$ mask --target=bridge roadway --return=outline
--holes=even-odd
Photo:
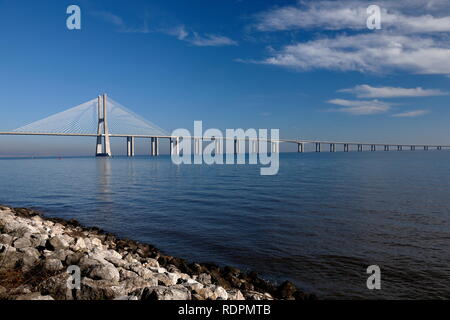
[[[299,140],[289,139],[234,138],[222,137],[218,139],[214,137],[201,137],[191,136],[189,138],[195,141],[208,140],[226,140],[243,141],[266,141],[276,145],[272,147],[272,152],[279,152],[278,144],[283,143],[292,143],[298,145],[298,152],[304,152],[304,146],[307,144],[315,144],[315,152],[321,152],[321,145],[330,145],[330,152],[335,152],[336,150],[335,145],[343,145],[345,153],[349,151],[349,146],[357,146],[357,151],[363,151],[364,146],[370,146],[372,151],[376,151],[376,147],[384,146],[384,151],[389,151],[391,147],[396,147],[399,151],[403,150],[403,147],[413,150],[417,148],[422,148],[427,151],[430,148],[436,148],[437,150],[441,150],[445,148],[450,148],[450,145],[428,144],[408,144],[386,143],[377,143],[346,141],[312,140],[297,139]],[[120,137],[127,138],[128,150],[128,155],[130,156],[134,155],[134,138],[147,138],[152,139],[152,155],[158,155],[157,149],[158,139],[169,139],[171,143],[176,140],[177,142],[180,137],[167,135],[168,136],[116,134],[109,134],[109,137]],[[105,135],[94,134],[72,133],[45,133],[23,132],[0,132],[0,135],[31,136],[65,136],[88,137],[96,137],[103,136]],[[254,145],[252,152],[256,151]],[[240,149],[238,145],[236,149]]]

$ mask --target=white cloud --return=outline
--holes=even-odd
[[[276,51],[269,57],[260,62],[262,63],[292,68],[299,70],[324,69],[343,71],[354,71],[383,73],[393,71],[407,71],[420,74],[450,74],[450,49],[449,42],[435,40],[430,38],[415,37],[387,34],[370,33],[351,36],[338,36],[334,38],[324,38],[285,46],[280,50]]]
[[[450,75],[450,43],[447,32],[450,32],[450,0],[415,0],[377,1],[376,4],[380,5],[382,12],[381,18],[382,30],[368,30],[366,24],[368,15],[366,11],[368,6],[375,3],[369,0],[329,1],[309,1],[299,0],[296,5],[277,7],[258,14],[254,18],[253,30],[265,32],[300,30],[313,31],[326,31],[333,30],[333,33],[327,32],[311,40],[289,44],[270,51],[268,57],[256,62],[285,67],[301,71],[319,69],[338,71],[351,71],[381,73],[387,73],[399,71],[420,74],[435,74]],[[254,58],[245,62],[255,62]]]
[[[257,14],[254,29],[261,31],[276,31],[318,28],[328,30],[342,30],[347,29],[358,30],[362,30],[366,29],[366,20],[368,16],[366,10],[369,5],[374,4],[373,1],[313,1],[307,2],[301,1],[295,6],[280,7]],[[450,6],[443,1],[412,1],[398,0],[396,1],[376,1],[381,9],[381,19],[383,28],[394,29],[409,33],[436,32],[446,32],[450,31]],[[401,11],[411,11],[411,14],[406,14]],[[416,10],[411,10],[414,6]]]
[[[365,101],[359,100],[351,100],[337,99],[333,99],[326,102],[340,106],[340,108],[336,108],[330,109],[328,111],[348,113],[354,115],[371,115],[383,113],[388,112],[391,108],[391,104],[382,101],[376,100]]]
[[[413,111],[406,112],[394,114],[393,113],[392,117],[416,117],[424,115],[429,113],[429,111],[427,110],[417,110]]]
[[[423,89],[422,87],[412,88],[390,87],[374,87],[369,85],[363,84],[365,85],[358,85],[352,88],[339,90],[338,92],[342,92],[354,94],[360,98],[389,98],[412,97],[417,97],[436,96],[444,95],[449,94],[440,90],[432,89]]]

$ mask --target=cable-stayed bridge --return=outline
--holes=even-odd
[[[151,139],[150,155],[155,156],[159,154],[159,139],[168,139],[170,144],[170,152],[179,154],[180,137],[171,135],[156,125],[136,114],[119,103],[103,94],[94,99],[77,106],[42,119],[16,129],[10,132],[0,132],[0,135],[26,135],[49,136],[84,136],[96,138],[95,156],[111,156],[110,137],[117,137],[127,138],[127,156],[134,156],[134,142],[136,138]],[[234,140],[234,153],[240,153],[245,152],[245,143],[249,142],[248,151],[255,153],[259,150],[259,141],[265,141],[271,144],[271,152],[279,152],[279,143],[292,143],[298,146],[298,152],[304,152],[307,144],[315,145],[315,152],[322,152],[322,145],[329,145],[329,152],[336,152],[336,145],[343,146],[343,152],[348,152],[352,149],[361,152],[370,147],[370,151],[376,151],[378,147],[383,147],[385,152],[393,148],[399,151],[406,149],[414,150],[421,148],[426,151],[431,148],[439,150],[450,147],[450,145],[424,144],[392,144],[380,143],[332,141],[293,139],[268,139],[200,137],[188,137],[194,141],[194,154],[201,154],[203,140],[216,141],[215,153],[222,153],[224,140]]]

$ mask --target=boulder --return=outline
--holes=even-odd
[[[57,259],[49,258],[50,259],[45,259],[44,264],[44,269],[51,272],[54,272],[62,270],[64,268],[62,263],[61,260]]]
[[[57,235],[48,240],[46,245],[48,249],[53,251],[56,250],[65,249],[69,247],[69,243],[61,236],[59,235]]]
[[[91,278],[95,280],[105,280],[110,281],[115,283],[119,282],[120,278],[120,276],[119,272],[114,266],[110,265],[99,265],[92,268],[88,275]]]
[[[27,247],[19,250],[23,253],[22,261],[22,270],[27,271],[31,269],[38,264],[40,255],[39,251],[36,249],[31,247]]]
[[[24,248],[32,246],[31,245],[31,240],[30,242],[29,238],[22,237],[14,241],[14,246],[16,249],[20,249]]]
[[[191,300],[191,294],[188,289],[182,286],[178,285],[169,287],[158,286],[148,287],[144,289],[142,293],[141,300]]]

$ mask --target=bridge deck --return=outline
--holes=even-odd
[[[355,145],[368,146],[384,146],[395,147],[399,146],[404,147],[413,147],[450,148],[450,145],[428,144],[415,144],[393,143],[383,143],[359,142],[351,141],[347,142],[341,141],[317,140],[312,140],[276,139],[255,139],[249,138],[239,139],[236,140],[248,140],[250,141],[257,140],[282,143],[305,144],[323,144],[346,145],[350,145],[357,146]],[[0,132],[0,135],[35,136],[66,136],[89,137],[97,137],[103,135],[93,134],[71,133],[46,133],[24,132]],[[173,139],[180,138],[176,136],[164,135],[140,135],[118,134],[109,134],[110,137],[121,137],[125,138],[129,137],[140,138],[150,138]],[[210,140],[215,137],[199,137],[191,136],[190,139],[205,139]],[[234,140],[234,138],[221,137],[220,140]]]

